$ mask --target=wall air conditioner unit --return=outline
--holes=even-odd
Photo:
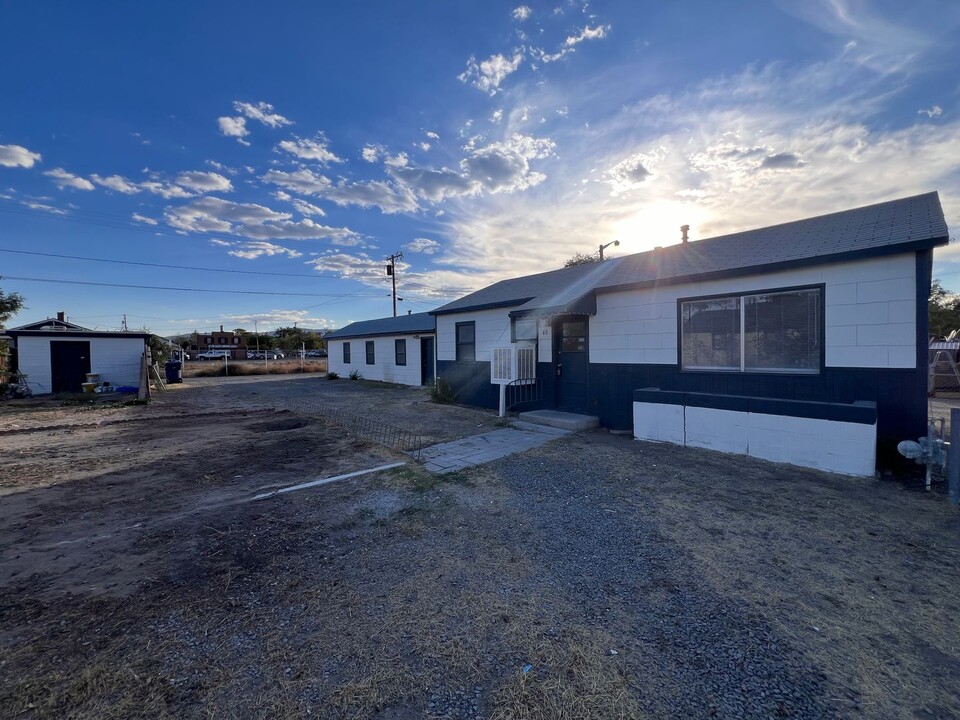
[[[537,356],[535,343],[529,342],[524,342],[502,347],[496,347],[492,349],[491,363],[491,384],[500,385],[500,417],[504,417],[506,412],[506,386],[511,383],[522,384],[531,384],[535,382],[536,374],[536,362]]]

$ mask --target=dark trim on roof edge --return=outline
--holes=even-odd
[[[346,340],[354,338],[373,337],[425,335],[435,335],[437,329],[433,328],[428,330],[414,330],[399,332],[396,331],[390,332],[359,333],[346,335],[330,335],[324,336],[324,340]]]
[[[10,330],[6,332],[11,338],[15,339],[20,336],[31,337],[49,337],[53,339],[65,337],[72,338],[128,338],[148,340],[154,333],[115,332],[103,331],[81,331],[59,330],[55,331],[47,330]]]
[[[884,246],[828,255],[823,255],[765,264],[709,272],[639,281],[595,288],[592,292],[599,293],[617,292],[648,287],[682,284],[728,278],[743,275],[754,275],[805,267],[909,253],[928,251],[935,247],[948,244],[950,238],[944,237],[896,245]]]
[[[504,301],[486,303],[447,310],[440,309],[429,311],[428,314],[435,316],[493,309],[504,307],[508,307],[525,304],[537,296],[531,296],[529,297],[520,298]]]

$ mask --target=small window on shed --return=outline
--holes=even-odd
[[[351,364],[351,353],[350,342],[343,342],[343,364]]]
[[[407,364],[406,355],[406,339],[395,339],[395,364],[398,366],[404,366]]]
[[[371,340],[372,341],[366,341],[365,345],[366,355],[366,364],[371,365],[375,364],[375,342]]]

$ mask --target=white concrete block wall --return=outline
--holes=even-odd
[[[825,359],[827,367],[912,368],[916,365],[916,255],[909,253],[888,257],[854,261],[766,274],[657,288],[597,294],[597,315],[590,318],[590,362],[597,363],[675,364],[678,360],[677,329],[677,299],[721,294],[748,293],[786,287],[825,284]]]
[[[511,334],[509,313],[513,308],[502,308],[437,316],[437,359],[443,361],[456,361],[456,323],[475,322],[476,361],[490,362],[492,348],[510,344]]]
[[[637,439],[657,441],[746,455],[762,459],[857,476],[873,476],[876,463],[876,425],[714,409],[655,403],[633,402],[634,435]]]
[[[124,385],[137,387],[140,383],[140,365],[145,346],[144,340],[135,338],[91,338],[90,342],[91,350],[91,372],[100,374],[101,381],[109,382],[115,386]]]
[[[413,386],[421,386],[421,369],[420,338],[432,336],[422,334],[418,339],[410,335],[400,335],[328,340],[328,368],[346,379],[353,370],[359,371],[362,378]],[[395,365],[395,343],[397,339],[406,339],[406,366]],[[366,341],[374,341],[374,365],[366,364]],[[343,362],[343,342],[349,342],[351,350],[351,361],[348,365]]]
[[[27,382],[35,394],[52,393],[52,380],[50,346],[51,341],[90,342],[90,364],[92,373],[99,373],[101,380],[116,386],[122,385],[139,386],[139,376],[141,357],[144,351],[145,344],[143,339],[122,337],[91,337],[69,336],[51,333],[51,336],[21,336],[18,340],[18,367],[27,377]]]
[[[34,394],[44,394],[52,392],[52,383],[50,345],[50,337],[21,336],[17,341],[17,361],[19,371],[27,376],[27,383]],[[65,340],[70,338],[59,338]]]

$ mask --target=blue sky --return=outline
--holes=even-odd
[[[125,312],[130,326],[166,334],[214,327],[341,326],[351,321],[391,314],[383,257],[400,250],[400,310],[419,312],[502,278],[559,267],[570,256],[618,238],[620,255],[678,242],[680,224],[690,224],[692,240],[938,189],[952,228],[960,221],[960,4],[953,0],[902,2],[854,0],[723,2],[383,2],[25,3],[0,0],[0,287],[25,294],[29,307],[10,324],[26,323],[61,311],[87,327],[117,328]],[[960,290],[960,252],[941,251],[934,274]],[[61,281],[245,292],[197,292],[70,284]],[[65,255],[123,262],[95,262],[50,256]]]

